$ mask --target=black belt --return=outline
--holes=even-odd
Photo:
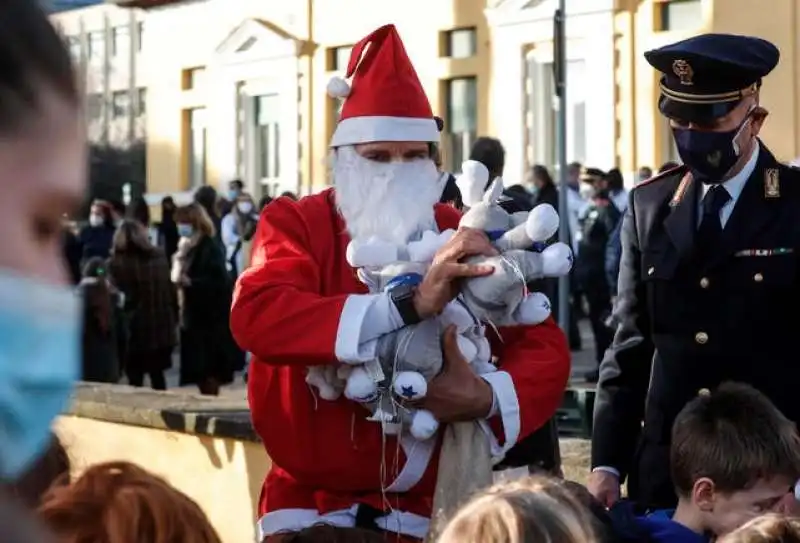
[[[376,521],[378,518],[386,516],[388,512],[378,509],[366,504],[358,504],[356,510],[355,527],[367,530],[379,532],[384,531],[377,525]]]

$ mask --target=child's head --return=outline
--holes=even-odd
[[[682,504],[689,504],[704,528],[718,535],[726,534],[752,518],[774,509],[789,493],[800,475],[800,441],[794,424],[784,417],[764,395],[750,386],[726,382],[713,393],[701,394],[688,403],[676,418],[672,431],[671,462],[672,479]]]
[[[800,519],[774,514],[769,514],[754,519],[738,529],[721,539],[719,543],[800,543]]]
[[[38,509],[39,517],[62,543],[77,543],[86,541],[111,543],[146,542],[158,543],[162,542],[221,543],[220,538],[197,503],[162,479],[133,464],[125,462],[110,462],[92,466],[70,485],[52,487],[44,497]]]
[[[445,527],[439,539],[439,543],[531,543],[541,541],[550,541],[554,543],[596,543],[598,539],[594,529],[596,524],[590,513],[575,497],[570,490],[558,481],[533,477],[498,484],[477,496],[459,510]]]

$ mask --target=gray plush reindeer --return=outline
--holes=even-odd
[[[503,190],[502,178],[496,178],[489,189],[477,201],[478,188],[486,187],[490,174],[484,165],[476,161],[466,161],[462,169],[463,174],[457,182],[469,208],[459,225],[483,230],[501,254],[492,257],[478,256],[468,259],[469,263],[493,266],[494,271],[491,275],[467,279],[462,286],[462,297],[466,305],[479,320],[499,326],[519,324],[539,324],[550,315],[550,303],[544,294],[527,292],[526,284],[541,277],[558,277],[568,274],[573,264],[573,255],[568,245],[558,242],[546,247],[545,242],[557,232],[560,220],[554,208],[542,203],[530,212],[508,213],[498,203]]]

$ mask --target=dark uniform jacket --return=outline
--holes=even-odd
[[[620,326],[602,364],[594,417],[592,465],[615,467],[628,481],[630,495],[639,502],[655,507],[667,507],[674,503],[668,456],[672,423],[683,406],[702,389],[712,389],[727,380],[750,384],[764,392],[789,419],[800,421],[800,407],[796,389],[800,382],[797,336],[800,325],[800,287],[798,261],[800,254],[800,170],[780,164],[762,144],[755,170],[747,180],[727,222],[719,248],[701,256],[692,252],[698,225],[701,189],[682,166],[633,188],[622,228],[622,253],[616,314]]]

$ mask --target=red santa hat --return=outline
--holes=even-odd
[[[363,39],[353,47],[347,68],[346,77],[352,78],[350,86],[343,78],[333,78],[328,85],[328,95],[345,99],[339,122],[329,145],[334,147],[380,141],[402,141],[435,142],[439,141],[439,130],[429,102],[394,25],[390,24],[379,28]]]

